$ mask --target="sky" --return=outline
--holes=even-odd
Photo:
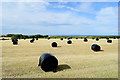
[[[118,35],[118,3],[116,2],[3,2],[2,5],[2,34],[10,34],[8,33],[17,34],[22,34],[31,35],[35,34],[50,35]]]

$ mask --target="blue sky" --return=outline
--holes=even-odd
[[[25,34],[30,35],[34,34],[51,35],[117,35],[118,33],[118,3],[116,2],[3,2],[2,7],[2,34],[14,33],[15,34]]]

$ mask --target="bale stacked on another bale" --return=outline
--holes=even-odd
[[[49,53],[44,53],[44,54],[40,56],[39,61],[38,67],[39,66],[41,66],[41,69],[46,72],[50,71],[54,71],[52,72],[56,71],[56,70],[58,66],[58,62],[57,58]]]
[[[53,47],[57,47],[57,43],[55,42],[54,42],[50,45]]]
[[[101,49],[102,48],[98,45],[97,44],[93,44],[91,47],[92,50],[95,51],[100,51]]]

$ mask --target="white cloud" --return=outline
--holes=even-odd
[[[97,12],[96,16],[96,20],[95,23],[92,23],[96,25],[93,25],[97,27],[93,27],[97,30],[99,30],[103,32],[104,33],[112,33],[117,34],[118,32],[118,8],[116,7],[105,7],[107,8],[102,8],[101,10]]]
[[[95,13],[93,12],[92,3],[90,2],[85,2],[81,3],[78,7],[77,5],[78,8],[78,11],[81,12],[82,12]]]
[[[92,7],[92,2],[82,2],[82,3],[75,7],[71,7],[63,4],[62,2],[62,4],[60,3],[56,6],[53,7],[60,8],[66,8],[72,10],[72,11],[81,12],[94,13],[95,13],[95,12]],[[66,4],[66,3],[65,2],[65,4]]]
[[[80,34],[84,33],[87,34],[94,33],[94,32],[99,34],[99,33],[103,34],[112,33],[116,33],[117,31],[117,16],[118,10],[117,12],[117,7],[109,7],[103,8],[99,11],[93,14],[96,16],[95,19],[87,17],[84,17],[80,15],[74,13],[70,11],[60,12],[55,13],[54,11],[47,10],[47,6],[51,5],[48,3],[18,3],[17,6],[8,7],[6,8],[5,6],[3,11],[4,25],[12,26],[11,27],[12,29],[16,28],[16,25],[19,28],[27,29],[28,28],[32,30],[38,30],[38,32],[46,33],[43,31],[47,31],[50,32],[50,30],[55,33],[56,32],[64,34],[70,33],[70,32],[74,34]],[[74,11],[87,12],[87,13],[93,10],[91,6],[93,4],[91,3],[82,3],[82,4],[75,8],[62,5],[57,6],[62,8],[65,7]],[[67,32],[65,31],[68,30]],[[7,21],[7,25],[6,23]]]
[[[116,7],[109,7],[101,9],[99,12],[98,11],[96,15],[98,16],[96,16],[97,22],[105,24],[116,24],[118,20],[118,8]]]

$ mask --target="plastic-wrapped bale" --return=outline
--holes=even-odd
[[[94,40],[96,38],[91,38]]]
[[[30,43],[33,43],[34,41],[34,39],[30,40]]]
[[[72,41],[70,40],[67,41],[68,44],[72,44]]]
[[[50,39],[49,37],[48,40]]]
[[[57,47],[57,43],[55,42],[54,42],[50,45],[53,47]]]
[[[70,39],[69,37],[68,40]]]
[[[99,41],[99,38],[96,38],[96,41]]]
[[[17,45],[18,44],[18,40],[16,39],[12,39],[13,45]]]
[[[17,41],[19,40],[17,39],[12,39],[12,42]]]
[[[112,43],[112,40],[107,40],[108,43]]]
[[[106,39],[109,40],[108,36]]]
[[[77,37],[76,39],[78,39]]]
[[[38,38],[35,39],[38,40]]]
[[[62,40],[63,40],[63,38],[59,39]]]
[[[97,44],[93,44],[91,47],[92,50],[95,51],[100,51],[101,49],[102,48],[98,45]]]
[[[84,38],[84,42],[87,42],[88,41],[87,38]]]
[[[113,39],[116,39],[116,37],[113,37]]]
[[[41,69],[46,72],[50,71],[54,71],[52,72],[56,71],[56,70],[58,66],[58,62],[57,58],[49,53],[44,53],[44,54],[40,56],[39,61],[38,67],[39,66],[41,66]]]

